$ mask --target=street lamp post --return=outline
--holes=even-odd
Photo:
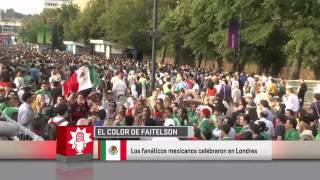
[[[44,22],[43,29],[43,44],[45,47],[46,43],[46,21],[47,21],[46,17],[44,17],[43,22]]]
[[[158,11],[158,0],[154,0],[153,3],[153,24],[152,41],[152,74],[151,85],[151,89],[153,90],[155,89],[155,85],[156,79],[155,80],[156,64],[156,39],[158,35],[157,29]]]
[[[241,8],[240,12],[239,25],[239,41],[237,56],[237,70],[239,73],[241,69],[240,65],[241,57],[241,36],[242,22],[243,18],[242,20],[243,12],[243,4],[241,0]]]

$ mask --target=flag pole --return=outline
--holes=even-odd
[[[241,0],[240,4],[241,2],[240,6],[241,5],[240,13],[239,24],[239,33],[238,37],[239,37],[237,57],[237,70],[239,73],[241,69],[240,65],[241,57],[241,32],[242,24],[243,8],[243,4]]]
[[[153,24],[152,41],[152,72],[151,85],[151,89],[154,90],[155,88],[155,84],[156,78],[155,80],[156,64],[156,43],[157,29],[158,11],[158,0],[154,0],[153,3]]]

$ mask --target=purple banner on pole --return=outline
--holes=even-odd
[[[239,22],[237,21],[230,21],[229,24],[229,29],[228,46],[229,48],[234,49],[238,48],[239,42],[238,44],[239,36]]]

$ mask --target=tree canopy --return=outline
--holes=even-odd
[[[241,67],[250,62],[258,65],[258,71],[277,75],[284,66],[288,65],[292,67],[291,78],[298,79],[301,67],[308,67],[312,69],[317,77],[320,78],[319,68],[320,28],[320,0],[307,0],[301,1],[289,0],[172,0],[159,1],[159,29],[161,33],[158,50],[163,49],[162,56],[166,56],[167,49],[172,52],[176,63],[180,63],[186,55],[196,60],[207,59],[213,59],[220,64],[224,61],[239,63]],[[84,11],[80,12],[76,6],[64,6],[60,9],[52,10],[46,10],[39,15],[27,18],[23,25],[29,41],[34,43],[36,36],[35,30],[42,24],[41,17],[53,18],[48,22],[62,28],[59,32],[64,39],[69,40],[87,42],[90,38],[97,39],[97,38],[115,42],[125,47],[130,46],[142,51],[147,55],[151,55],[151,39],[153,2],[149,0],[92,0]],[[241,16],[241,46],[240,63],[237,57],[237,49],[231,49],[227,48],[228,34],[228,25],[230,21],[240,21]]]

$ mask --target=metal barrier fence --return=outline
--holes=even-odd
[[[15,121],[7,117],[3,117],[3,116],[1,117],[6,119],[8,123],[12,123],[13,124],[18,128],[18,132],[16,136],[10,137],[12,140],[17,141],[43,141],[44,139],[40,136],[39,136],[22,125]]]

